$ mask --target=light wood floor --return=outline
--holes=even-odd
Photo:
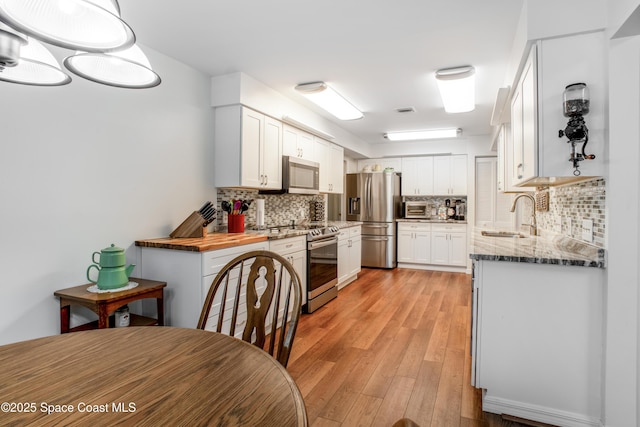
[[[408,417],[423,427],[518,426],[522,424],[504,420],[499,416],[482,412],[480,392],[470,386],[470,305],[471,277],[465,274],[405,269],[384,270],[378,269],[363,269],[357,280],[340,291],[338,298],[311,314],[302,316],[287,369],[296,381],[304,397],[311,427],[338,426],[390,426],[398,419]]]

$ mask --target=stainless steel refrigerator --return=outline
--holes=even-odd
[[[362,267],[396,268],[397,264],[397,257],[396,220],[400,215],[401,204],[400,185],[400,175],[396,173],[355,173],[346,175],[347,221],[362,221]]]

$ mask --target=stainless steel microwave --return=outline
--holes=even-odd
[[[297,194],[319,194],[319,163],[291,156],[283,156],[282,177],[282,190],[263,190],[259,193],[266,194],[286,193]]]

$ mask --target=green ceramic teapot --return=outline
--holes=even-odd
[[[100,251],[92,253],[92,259],[93,263],[87,268],[87,279],[92,283],[96,284],[99,289],[106,290],[116,289],[127,285],[129,281],[129,276],[135,267],[135,263],[125,267],[126,259],[124,249],[117,247],[112,243],[111,246]],[[98,277],[97,281],[90,278],[90,271],[95,268],[98,272]],[[97,255],[100,260],[95,260]]]

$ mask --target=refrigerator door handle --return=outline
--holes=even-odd
[[[364,236],[363,235],[362,240],[377,241],[387,241],[390,240],[386,237],[374,237]]]
[[[388,228],[389,226],[389,224],[379,225],[364,224],[365,227],[368,228]]]

